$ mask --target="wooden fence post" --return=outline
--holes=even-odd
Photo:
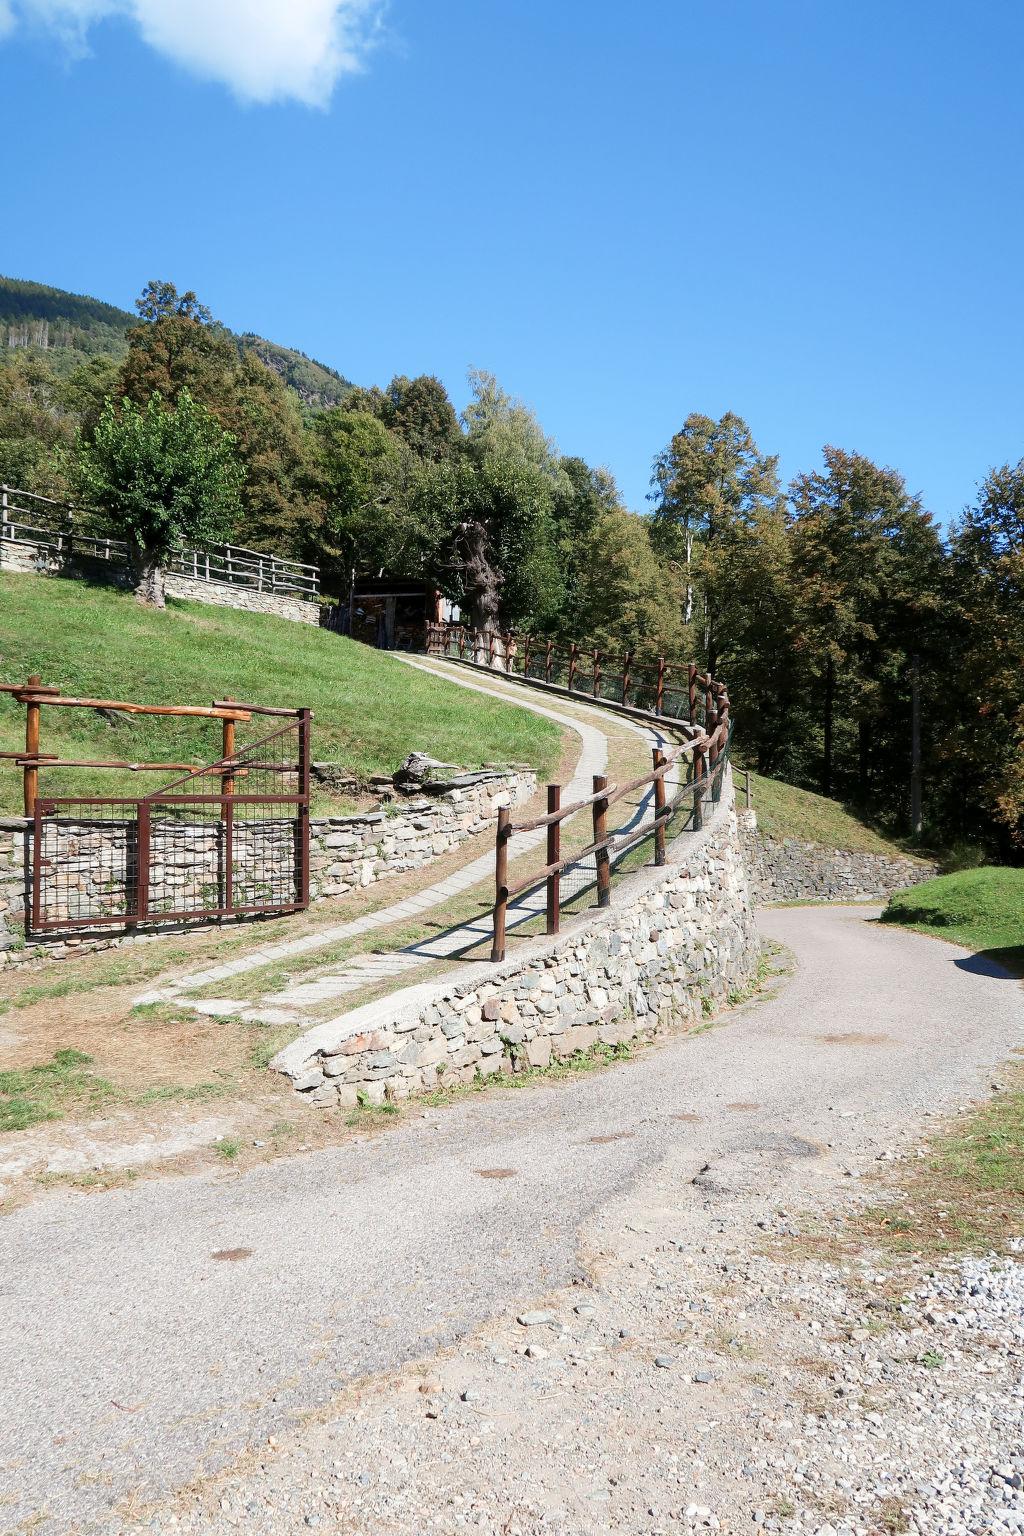
[[[659,715],[664,713],[665,673],[666,669],[665,658],[659,655],[657,659],[658,665],[655,711]]]
[[[40,704],[31,702],[26,705],[26,757],[37,759],[39,755],[40,739]],[[24,813],[26,817],[33,816],[38,792],[38,768],[26,766],[23,772],[23,785]],[[28,677],[28,688],[38,687],[41,683],[41,675],[34,674]]]
[[[229,799],[221,805],[221,818],[224,830],[223,840],[224,850],[224,905],[229,911],[233,904],[233,832],[234,808]],[[222,723],[222,761],[230,762],[234,761],[236,746],[236,721],[225,718]],[[221,794],[226,797],[233,796],[235,789],[235,776],[233,770],[221,774]],[[232,701],[229,697],[225,702],[230,705]]]
[[[545,667],[545,681],[551,685],[553,674],[553,641],[549,638],[546,642]]]
[[[573,691],[575,687],[575,683],[577,660],[577,643],[573,641],[570,647],[570,656],[568,678],[568,691]]]
[[[523,668],[523,676],[528,678],[529,674],[531,641],[532,637],[528,631],[524,639]]]
[[[499,807],[498,814],[496,841],[495,874],[496,896],[493,917],[493,938],[491,956],[492,963],[505,960],[507,906],[508,902],[508,845],[510,834],[511,810],[507,807]]]
[[[702,824],[702,802],[704,790],[698,786],[693,792],[693,804],[692,827],[695,832],[701,830]],[[699,786],[705,772],[705,755],[702,748],[698,748],[694,751],[692,759],[694,783]]]
[[[610,854],[606,846],[595,852],[598,907],[608,907],[611,901],[610,880]],[[608,803],[606,797],[593,801],[593,839],[595,843],[603,842],[607,837],[607,821]],[[607,788],[608,780],[606,776],[596,774],[593,779],[593,790],[595,794]]]
[[[654,782],[655,824],[655,866],[663,866],[666,861],[666,837],[664,813],[666,804],[666,792],[665,775],[661,774]],[[653,748],[652,753],[654,770],[656,771],[665,764],[665,753],[659,748]]]
[[[547,876],[546,889],[546,932],[549,936],[558,934],[560,922],[560,873],[556,872]],[[560,821],[555,821],[548,824],[547,833],[546,862],[550,865],[560,862]],[[561,786],[557,783],[547,785],[547,808],[548,814],[556,812],[561,808]]]
[[[622,682],[622,688],[621,701],[624,706],[628,704],[631,680],[630,673],[634,652],[630,649],[625,653]]]
[[[691,663],[688,666],[688,704],[689,720],[691,724],[696,724],[697,704],[697,696],[696,681],[697,669],[695,664]]]
[[[130,919],[132,923],[146,920],[149,914],[151,839],[151,818],[149,801],[140,798],[137,809],[136,874],[135,912]]]
[[[601,673],[601,653],[597,648],[593,648],[593,684],[592,691],[594,697],[600,697]]]

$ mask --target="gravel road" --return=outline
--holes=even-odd
[[[246,1447],[286,1433],[297,1415],[327,1403],[357,1378],[395,1371],[579,1278],[595,1236],[668,1166],[674,1170],[670,1196],[677,1226],[696,1215],[702,1166],[740,1168],[752,1206],[771,1196],[757,1185],[796,1159],[812,1181],[856,1172],[925,1125],[925,1113],[954,1109],[983,1088],[1022,1032],[1021,990],[952,946],[876,925],[868,908],[803,909],[764,912],[762,930],[794,951],[798,969],[773,998],[744,1005],[711,1030],[665,1043],[638,1060],[572,1083],[495,1093],[410,1119],[379,1137],[221,1177],[167,1179],[101,1195],[56,1195],[14,1212],[2,1222],[0,1501],[0,1530],[36,1518],[33,1531],[103,1530],[126,1495],[149,1501],[229,1462]],[[740,1198],[729,1219],[749,1221]]]

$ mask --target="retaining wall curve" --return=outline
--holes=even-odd
[[[739,812],[740,834],[754,900],[759,905],[803,900],[823,902],[864,901],[886,901],[891,892],[917,884],[940,873],[938,865],[923,860],[833,849],[811,842],[769,837],[758,831],[755,811]]]
[[[684,835],[669,847],[669,865],[615,880],[612,907],[575,921],[564,935],[525,942],[517,958],[499,965],[476,963],[439,982],[419,984],[312,1030],[280,1052],[271,1065],[289,1076],[306,1102],[318,1107],[375,1103],[474,1078],[542,1066],[580,1050],[642,1038],[697,1023],[750,983],[757,970],[759,946],[729,782],[719,805],[701,833]]]

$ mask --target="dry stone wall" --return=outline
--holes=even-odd
[[[432,862],[495,822],[498,807],[528,801],[536,788],[535,774],[524,765],[463,774],[432,795],[428,784],[423,794],[382,811],[312,820],[310,832],[310,900],[331,898]],[[105,823],[86,819],[46,826],[43,854],[48,860],[49,909],[53,915],[98,916],[122,913],[134,878],[136,835],[134,822]],[[204,908],[215,904],[224,886],[224,830],[218,821],[192,826],[181,819],[164,821],[154,815],[151,829],[150,906],[170,912],[194,912],[201,923]],[[30,935],[26,944],[25,914],[30,875],[31,823],[22,818],[0,819],[0,967],[35,959],[42,951],[55,958],[87,948],[105,947],[132,938],[114,924],[108,932],[47,935],[43,942]],[[295,823],[237,820],[233,836],[233,884],[238,904],[296,900],[297,873]],[[162,931],[147,926],[147,935]]]
[[[377,811],[313,822],[311,829],[311,888],[315,898],[337,896],[385,877],[421,867],[450,851],[495,821],[499,807],[520,805],[531,798],[536,788],[536,775],[524,764],[458,775],[458,780],[432,794],[430,784],[417,798]]]
[[[759,946],[730,787],[703,832],[682,837],[669,849],[671,864],[614,881],[613,906],[578,922],[563,937],[531,941],[516,960],[495,966],[480,964],[447,982],[425,984],[359,1009],[300,1038],[281,1053],[272,1065],[292,1078],[296,1088],[314,1107],[377,1103],[452,1083],[540,1066],[601,1044],[611,1045],[694,1024],[749,984],[757,970]]]
[[[321,621],[321,605],[317,602],[281,593],[265,592],[239,584],[194,578],[168,572],[165,578],[166,591],[169,595],[195,602],[228,607],[244,611],[272,615],[292,621],[318,626]]]
[[[739,816],[743,849],[755,902],[760,905],[799,900],[834,902],[865,900],[886,901],[891,892],[917,884],[940,873],[936,864],[914,859],[832,849],[815,843],[769,837],[758,831],[755,811],[740,811]]]

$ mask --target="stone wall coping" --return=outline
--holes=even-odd
[[[21,816],[14,817],[0,817],[0,830],[6,830],[23,831],[32,827],[34,823],[32,818]]]
[[[617,923],[634,898],[687,873],[695,857],[733,809],[733,786],[730,768],[724,777],[723,792],[717,806],[705,818],[701,830],[677,841],[681,855],[660,867],[644,868],[613,880],[613,905],[595,912],[565,932],[554,936],[540,935],[524,944],[512,958],[499,963],[477,961],[433,982],[420,983],[347,1012],[304,1033],[281,1050],[270,1062],[270,1068],[293,1078],[306,1071],[318,1055],[329,1054],[348,1039],[408,1021],[442,997],[473,991],[482,983],[499,984],[540,961],[548,960]]]

